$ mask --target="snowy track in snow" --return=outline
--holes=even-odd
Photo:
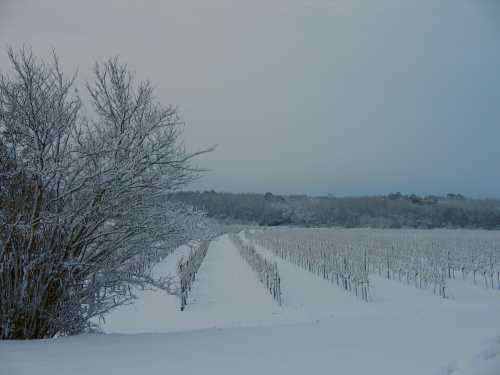
[[[245,324],[256,324],[264,322],[269,318],[278,314],[281,310],[257,279],[255,274],[241,257],[228,236],[224,235],[213,241],[210,246],[206,257],[199,270],[192,294],[192,302],[186,310],[186,315],[205,317],[209,326],[231,326]]]

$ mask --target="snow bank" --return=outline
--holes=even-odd
[[[489,342],[480,353],[468,360],[462,360],[454,362],[454,363],[439,370],[436,375],[500,375],[500,334],[496,339]]]

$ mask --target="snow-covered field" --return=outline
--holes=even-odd
[[[486,289],[460,280],[451,280],[448,285],[450,299],[443,299],[430,292],[370,274],[373,285],[372,302],[364,302],[343,291],[335,285],[273,255],[266,249],[257,246],[258,253],[278,263],[281,280],[283,306],[278,306],[240,256],[227,235],[213,241],[197,276],[187,310],[180,313],[178,299],[161,291],[137,291],[138,299],[135,304],[123,307],[110,314],[102,326],[107,335],[90,335],[26,342],[0,342],[0,375],[40,374],[107,374],[279,374],[332,373],[338,374],[428,375],[500,375],[500,292]],[[174,273],[178,259],[187,253],[186,248],[180,248],[154,270],[159,276]]]

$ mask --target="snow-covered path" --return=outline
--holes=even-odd
[[[199,314],[212,326],[237,326],[243,324],[260,324],[279,314],[280,308],[259,282],[256,276],[240,255],[226,234],[213,241],[210,246],[207,255],[200,268],[193,290],[189,305],[186,311],[186,315],[195,317]]]

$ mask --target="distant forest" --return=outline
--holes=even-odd
[[[305,195],[277,195],[270,193],[261,194],[249,193],[231,193],[210,191],[198,192],[187,191],[177,193],[172,196],[173,200],[188,203],[199,209],[203,209],[209,216],[226,223],[254,224],[264,226],[275,226],[286,225],[310,227],[321,226],[392,228],[471,228],[500,229],[500,200],[487,200],[469,199],[460,194],[448,194],[444,197],[432,196],[405,195],[400,193],[394,193],[386,196],[344,197],[340,198],[331,196],[310,197]]]

